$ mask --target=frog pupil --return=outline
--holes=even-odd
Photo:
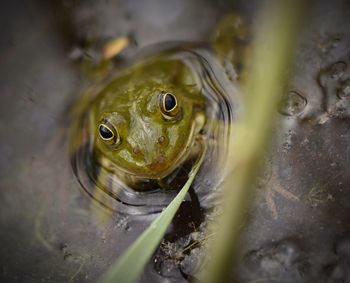
[[[103,125],[100,125],[99,130],[101,137],[106,140],[113,138],[113,133],[110,129]]]
[[[176,103],[177,105],[176,101],[176,98],[171,94],[167,93],[165,96],[164,101],[164,106],[166,111],[171,111],[174,107],[175,109]]]

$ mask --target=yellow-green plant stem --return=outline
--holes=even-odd
[[[271,134],[277,106],[288,78],[288,74],[293,52],[296,46],[297,33],[301,18],[303,0],[292,0],[276,1],[267,1],[266,9],[263,13],[256,31],[256,41],[253,48],[253,60],[249,60],[252,64],[245,78],[244,93],[246,100],[246,111],[242,120],[243,126],[232,130],[237,138],[231,145],[233,156],[231,172],[222,187],[224,196],[224,212],[215,225],[219,224],[219,230],[213,242],[213,253],[211,257],[209,268],[205,282],[210,283],[230,282],[235,257],[240,236],[240,229],[242,225],[242,219],[248,208],[250,200],[253,194],[254,183]],[[210,234],[213,229],[209,229]]]

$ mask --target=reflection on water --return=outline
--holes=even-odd
[[[104,206],[112,210],[128,214],[145,214],[159,212],[170,202],[184,183],[193,164],[201,149],[199,145],[202,141],[207,143],[208,149],[205,161],[192,187],[191,200],[197,199],[201,207],[209,208],[214,205],[215,196],[214,192],[223,177],[223,170],[227,153],[227,143],[231,133],[228,127],[238,112],[237,101],[237,89],[227,76],[216,58],[207,50],[203,48],[169,48],[155,55],[143,56],[137,63],[140,67],[130,67],[118,74],[107,84],[98,91],[93,91],[86,94],[78,103],[82,109],[79,113],[72,126],[71,147],[71,161],[74,172],[82,187],[88,195]],[[183,139],[190,139],[185,145],[187,148],[183,158],[173,155],[174,160],[166,159],[169,169],[165,176],[159,177],[155,176],[139,178],[126,170],[133,166],[114,158],[110,151],[103,151],[104,147],[99,145],[96,121],[96,109],[106,108],[108,104],[112,105],[116,95],[124,96],[117,100],[115,106],[120,113],[124,111],[124,116],[131,104],[130,99],[138,99],[137,105],[141,107],[141,116],[152,107],[144,108],[140,106],[145,98],[141,96],[131,96],[127,93],[138,90],[131,78],[136,72],[149,72],[145,79],[148,84],[161,81],[163,79],[155,76],[167,77],[167,72],[172,72],[173,79],[172,83],[191,85],[191,89],[195,89],[198,96],[193,96],[196,101],[189,109],[187,104],[182,106],[182,110],[202,113],[206,117],[195,121],[187,121],[188,124],[201,124],[200,130],[190,130],[189,134],[176,142],[183,142]],[[169,66],[173,64],[182,66],[181,71],[186,70],[186,76],[182,76],[180,82],[174,69],[165,68],[163,73],[152,72],[152,67],[158,59]],[[143,132],[152,134],[146,135],[139,134],[139,143],[132,153],[144,152],[143,143],[150,144],[149,138],[154,138],[154,129],[146,128]],[[135,119],[149,119],[149,117],[129,117],[124,122],[124,140],[131,140],[132,127],[135,127]],[[185,113],[181,113],[183,119],[190,119],[198,116],[189,116]],[[197,109],[200,100],[204,101],[204,108]],[[145,174],[143,170],[147,165],[140,166],[136,169]],[[152,127],[152,123],[144,123],[143,127]],[[117,90],[123,87],[127,86],[124,92]],[[175,85],[178,91],[184,85]],[[173,122],[173,127],[180,125]],[[140,165],[145,160],[141,158]],[[152,96],[148,92],[145,96]],[[149,102],[153,98],[146,98]],[[191,103],[188,99],[185,103]],[[158,146],[153,149],[159,150]],[[147,156],[142,156],[146,160]]]

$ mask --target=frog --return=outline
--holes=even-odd
[[[230,123],[235,115],[237,98],[237,82],[242,72],[242,61],[243,53],[247,48],[246,40],[247,30],[240,17],[236,15],[228,15],[219,23],[212,36],[210,47],[190,44],[167,48],[141,57],[121,70],[110,73],[108,78],[90,89],[80,100],[72,135],[71,158],[74,171],[85,190],[102,204],[109,202],[109,196],[129,205],[137,206],[156,201],[154,195],[158,192],[162,204],[167,204],[172,197],[169,191],[178,191],[184,184],[191,169],[202,156],[206,154],[212,166],[203,166],[203,172],[215,175],[213,168],[218,169],[227,155],[223,149],[226,141],[230,139]],[[96,198],[97,187],[104,193]],[[216,76],[217,72],[225,75]]]
[[[93,142],[96,156],[105,164],[109,171],[112,171],[126,182],[137,188],[136,184],[148,179],[159,180],[159,184],[193,153],[193,147],[205,122],[205,102],[194,82],[187,67],[178,60],[160,56],[138,64],[120,75],[111,82],[100,92],[91,109],[90,117],[91,131],[93,135]]]

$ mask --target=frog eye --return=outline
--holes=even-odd
[[[102,140],[106,143],[112,145],[119,143],[120,138],[118,133],[116,129],[112,126],[106,123],[101,123],[98,128],[99,135]]]
[[[160,106],[161,112],[164,118],[169,120],[175,118],[179,112],[179,106],[177,101],[176,96],[168,92],[164,92],[166,93],[161,93],[160,98]]]

